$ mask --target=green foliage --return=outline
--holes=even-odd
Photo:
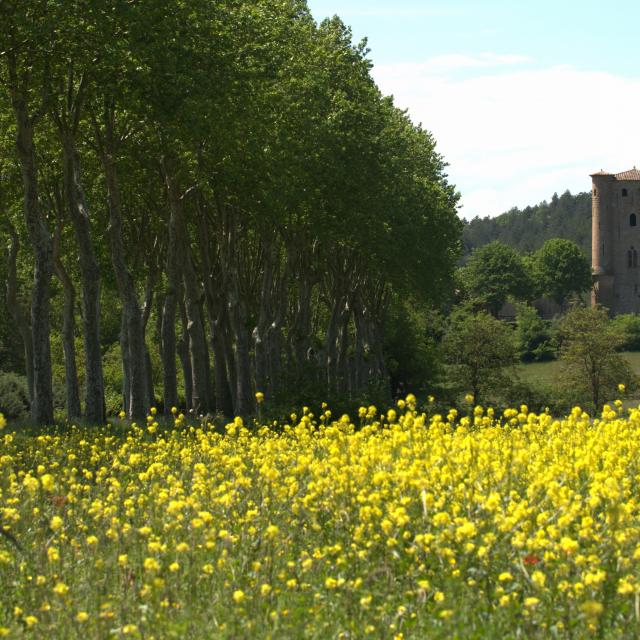
[[[462,237],[464,256],[470,255],[474,249],[496,240],[508,245],[522,254],[534,251],[543,245],[546,240],[558,237],[574,241],[585,255],[591,255],[591,193],[586,192],[573,195],[568,190],[560,196],[554,194],[550,202],[545,201],[535,206],[529,206],[521,210],[516,208],[495,217],[475,218],[464,225]]]
[[[590,263],[575,242],[560,238],[553,238],[548,240],[532,255],[532,263],[537,288],[540,293],[549,297],[560,305],[564,305],[571,294],[579,295],[589,290],[591,286],[591,272]]]
[[[51,329],[44,327],[36,353],[46,355],[47,338],[52,337],[54,383],[60,385],[72,367],[65,371],[61,339],[64,293],[74,301],[78,395],[96,381],[100,355],[104,356],[104,393],[109,412],[121,409],[123,359],[119,345],[123,306],[130,310],[126,331],[135,336],[137,309],[152,310],[146,336],[152,333],[158,309],[166,308],[164,362],[159,363],[157,344],[151,349],[154,383],[164,380],[174,403],[173,330],[177,324],[191,327],[189,362],[202,404],[231,412],[265,384],[273,397],[304,389],[317,398],[348,390],[350,402],[371,389],[389,389],[383,362],[357,368],[372,352],[380,362],[386,347],[393,374],[416,385],[430,382],[437,370],[428,320],[416,309],[439,304],[450,295],[452,274],[459,258],[461,223],[455,211],[459,196],[447,179],[445,159],[436,151],[436,139],[377,89],[365,42],[355,43],[350,28],[337,16],[317,24],[303,0],[239,2],[91,3],[27,0],[18,12],[11,4],[0,9],[0,163],[6,158],[11,171],[0,165],[0,216],[8,215],[24,241],[18,260],[20,296],[30,299],[35,241],[23,213],[25,194],[32,193],[33,215],[54,240],[55,269],[49,295],[32,298],[51,301]],[[19,105],[26,105],[34,143],[33,172],[25,172],[15,144]],[[21,355],[9,317],[0,312],[0,358],[13,370],[19,371]],[[86,299],[99,274],[102,297],[99,318]],[[140,338],[133,342],[136,397],[141,397]],[[395,296],[415,298],[415,307],[388,313],[388,300]],[[218,385],[204,366],[216,350]],[[100,334],[100,348],[85,339]],[[82,218],[72,216],[81,198]]]
[[[483,307],[496,317],[502,306],[510,296],[521,301],[532,297],[533,285],[530,275],[521,256],[514,250],[501,242],[495,241],[474,251],[466,265],[461,270],[459,278],[463,286],[464,294],[472,304]]]
[[[535,308],[524,303],[516,305],[517,310],[515,336],[518,354],[521,360],[525,362],[550,360],[555,357],[555,345],[553,339],[553,334],[550,323],[542,319]]]
[[[599,409],[603,402],[617,392],[617,385],[623,383],[630,389],[637,385],[637,380],[628,363],[617,351],[621,347],[623,338],[609,319],[606,310],[600,307],[586,308],[577,306],[571,309],[564,318],[560,326],[560,354],[562,366],[561,373],[558,383],[566,389],[577,392],[583,402],[590,402],[595,409]]]
[[[507,388],[514,377],[513,366],[517,361],[517,354],[513,331],[507,323],[497,320],[486,312],[472,314],[462,308],[452,312],[442,343],[445,361],[449,366],[449,380],[462,392],[471,392],[474,403],[485,401],[490,394],[499,394]]]
[[[28,417],[30,405],[26,377],[10,372],[0,372],[0,411],[7,419],[20,420]]]
[[[626,351],[640,351],[640,315],[636,314],[622,314],[615,317],[612,321],[612,327],[621,335],[621,340],[619,350]]]
[[[444,330],[444,320],[439,313],[408,300],[397,298],[388,311],[385,323],[386,328],[384,349],[386,362],[391,378],[393,392],[401,388],[406,396],[406,392],[422,395],[439,382],[443,372],[437,338],[441,336]]]

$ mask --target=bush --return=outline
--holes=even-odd
[[[609,319],[606,310],[600,307],[587,308],[575,307],[563,318],[560,327],[561,346],[560,351],[562,369],[557,384],[572,392],[579,392],[582,403],[590,400],[593,408],[598,410],[606,400],[614,396],[621,382],[630,390],[637,387],[638,381],[629,364],[617,351],[622,343],[622,338]]]
[[[450,315],[448,328],[443,338],[442,344],[445,361],[448,366],[448,381],[461,392],[472,394],[474,404],[478,403],[482,395],[482,403],[493,397],[502,395],[504,390],[515,377],[514,366],[517,360],[516,348],[512,329],[509,325],[492,317],[487,313],[469,314],[466,309],[459,308]]]
[[[621,337],[620,350],[627,351],[640,351],[640,315],[636,314],[623,314],[616,317],[612,320],[612,325]]]
[[[515,338],[519,357],[525,362],[552,360],[556,355],[554,342],[550,323],[542,319],[535,308],[525,304],[517,304],[517,310]]]
[[[5,418],[12,420],[27,418],[30,410],[30,405],[27,381],[25,377],[14,373],[4,372],[0,372],[0,413],[4,414]]]

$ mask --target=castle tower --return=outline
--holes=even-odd
[[[626,313],[640,313],[640,170],[635,168],[615,174],[602,171],[592,174],[592,266],[593,281],[592,304],[600,304],[609,309],[611,315]]]
[[[614,301],[613,280],[614,273],[612,257],[613,253],[613,224],[611,206],[616,179],[615,175],[604,171],[600,171],[591,175],[592,181],[592,271],[594,283],[592,294],[592,304],[600,304],[612,310]]]

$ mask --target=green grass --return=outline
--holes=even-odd
[[[544,362],[537,362],[518,365],[517,371],[522,382],[528,385],[546,388],[556,386],[561,378],[561,364],[559,360]],[[634,373],[640,377],[640,352],[622,352],[621,354],[629,363]],[[624,407],[626,408],[637,407],[640,403],[640,388],[627,394],[623,399]]]
[[[561,363],[557,360],[524,364],[518,365],[518,372],[522,380],[528,383],[535,382],[552,384],[556,381],[561,369]],[[640,376],[640,352],[623,352],[622,354],[629,362],[635,374]]]

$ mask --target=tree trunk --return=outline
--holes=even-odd
[[[65,366],[65,377],[66,407],[68,419],[71,421],[81,416],[81,408],[75,345],[75,287],[64,266],[59,251],[59,235],[61,231],[59,226],[54,242],[54,254],[53,263],[55,272],[63,287],[64,302],[63,309],[62,342]]]
[[[224,304],[221,291],[214,286],[217,272],[214,273],[214,265],[211,255],[211,244],[209,236],[209,228],[203,211],[199,209],[198,214],[198,229],[200,237],[199,245],[202,263],[205,300],[211,333],[211,347],[213,355],[213,369],[215,404],[216,410],[220,412],[229,420],[233,415],[233,403],[224,345]]]
[[[184,246],[184,253],[185,259],[183,265],[185,301],[186,326],[189,338],[188,348],[191,363],[192,393],[192,408],[196,415],[207,414],[211,406],[209,391],[208,364],[209,355],[202,318],[200,304],[201,293],[188,246]]]
[[[93,424],[104,424],[105,418],[104,387],[100,338],[100,271],[92,244],[89,217],[81,182],[80,161],[72,133],[64,132],[63,141],[65,193],[77,243],[82,286],[82,314],[85,356],[85,418]]]
[[[350,370],[348,357],[349,337],[349,323],[351,312],[348,300],[344,305],[340,317],[339,332],[336,371],[337,369],[337,390],[339,395],[345,395],[351,398],[350,377]]]
[[[142,310],[142,337],[144,345],[145,377],[146,407],[150,407],[155,406],[155,394],[153,378],[153,368],[150,353],[146,341],[146,330],[153,303],[154,292],[157,273],[155,270],[150,268],[145,285],[145,291],[144,302]]]
[[[181,287],[182,275],[182,245],[181,238],[183,221],[182,206],[173,178],[170,173],[163,167],[166,188],[169,202],[170,214],[165,269],[167,280],[164,303],[162,329],[162,347],[164,398],[164,408],[165,414],[169,415],[172,407],[178,405],[177,386],[176,355],[176,337],[175,326],[178,301],[178,293]]]
[[[241,416],[247,416],[254,412],[254,400],[252,392],[251,367],[249,344],[249,334],[239,302],[234,294],[234,301],[229,303],[229,320],[235,342],[236,399],[236,413]]]
[[[235,357],[233,346],[233,337],[228,316],[227,308],[222,315],[222,320],[220,326],[220,331],[222,346],[224,350],[227,375],[231,392],[231,396],[233,408],[233,412],[237,413],[237,377]]]
[[[269,349],[271,317],[271,300],[273,285],[274,269],[273,260],[271,254],[273,248],[267,247],[267,256],[263,268],[258,317],[258,321],[252,333],[254,345],[255,379],[256,389],[270,394],[272,391],[269,373]]]
[[[181,295],[179,305],[182,329],[182,335],[180,339],[177,343],[177,351],[181,364],[183,373],[185,400],[186,411],[190,412],[193,408],[193,383],[192,370],[189,347],[188,321],[184,301]]]
[[[28,114],[25,96],[18,95],[13,84],[12,101],[17,126],[16,147],[21,170],[24,192],[24,215],[34,255],[34,283],[32,291],[31,318],[33,357],[33,389],[32,418],[38,425],[53,424],[53,406],[52,373],[50,343],[50,287],[52,272],[52,240],[41,212],[38,194],[38,182],[35,144],[33,138],[33,123]],[[15,76],[15,66],[11,74]]]
[[[7,256],[6,307],[22,339],[25,361],[25,368],[30,402],[33,402],[34,392],[33,359],[33,352],[30,320],[18,299],[17,262],[20,246],[18,235],[12,224],[7,220],[6,224],[11,238],[11,242]]]
[[[223,215],[225,222],[222,226],[223,230],[223,239],[221,243],[220,264],[226,294],[228,314],[226,318],[233,338],[234,349],[233,354],[235,381],[234,406],[236,414],[244,417],[253,413],[254,405],[254,397],[252,391],[252,377],[250,351],[250,337],[246,321],[246,314],[240,292],[237,243],[238,225],[236,218],[237,212],[228,208],[224,208]]]
[[[355,342],[354,367],[354,390],[356,394],[363,392],[367,387],[370,381],[372,372],[370,367],[371,355],[370,342],[368,329],[365,317],[365,308],[357,298],[354,304]]]
[[[123,328],[127,333],[125,342],[127,351],[122,353],[123,367],[128,368],[129,383],[127,387],[126,412],[129,418],[139,420],[144,417],[149,406],[149,393],[147,387],[147,368],[145,358],[144,330],[141,311],[135,287],[135,283],[127,264],[123,238],[120,189],[115,158],[115,148],[113,114],[108,112],[105,115],[105,134],[101,157],[107,188],[109,220],[108,231],[111,259],[119,295],[122,303]],[[124,364],[125,357],[129,365]]]
[[[330,396],[338,391],[338,364],[339,334],[341,325],[342,313],[346,302],[343,296],[338,295],[335,299],[325,337],[326,371],[327,392]]]
[[[123,378],[122,394],[123,398],[123,409],[126,415],[131,417],[131,369],[130,354],[129,335],[126,315],[123,308],[121,316],[120,342]]]

